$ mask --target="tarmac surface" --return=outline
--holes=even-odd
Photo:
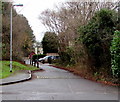
[[[40,67],[45,70],[40,72],[35,72],[33,73],[35,77],[34,79],[27,81],[19,83],[6,85],[0,86],[0,89],[2,86],[2,93],[1,91],[2,96],[2,100],[118,100],[118,88],[116,87],[109,86],[87,80],[73,74],[67,71],[55,68],[55,67],[48,66],[48,64],[41,64]],[[20,75],[22,80],[22,75],[24,76],[24,74],[19,75],[21,74],[16,75],[18,76],[18,78]],[[30,74],[28,73],[26,74],[28,75]],[[25,74],[25,76],[26,78],[27,76]]]

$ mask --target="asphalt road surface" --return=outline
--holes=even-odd
[[[2,87],[2,93],[1,91],[2,96],[2,100],[118,100],[118,88],[116,87],[109,86],[98,83],[93,82],[89,80],[84,79],[71,73],[67,71],[63,70],[48,66],[48,65],[45,64],[40,67],[46,71],[40,72],[38,72],[34,73],[36,77],[37,78],[32,79],[32,80],[20,83],[10,85],[2,86],[0,86],[0,88]]]

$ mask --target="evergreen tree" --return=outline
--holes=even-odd
[[[53,32],[46,32],[42,41],[42,43],[44,54],[49,53],[57,53],[58,51],[58,36]]]

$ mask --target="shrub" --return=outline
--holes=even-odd
[[[111,10],[106,9],[102,9],[99,11],[97,11],[90,21],[89,21],[87,25],[84,26],[79,28],[80,39],[87,49],[89,55],[91,59],[92,65],[93,66],[96,68],[96,71],[102,67],[104,67],[109,71],[110,71],[111,63],[110,65],[111,61],[110,59],[111,59],[110,51],[110,47],[112,36],[114,33],[114,32],[116,25],[115,26],[116,22],[116,12],[115,12]]]
[[[112,42],[111,43],[110,52],[111,50],[111,66],[112,72],[114,77],[120,77],[120,31],[115,31]]]

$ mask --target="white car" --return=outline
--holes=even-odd
[[[46,56],[44,57],[39,59],[39,62],[46,63],[48,62],[51,63],[48,61],[52,60],[52,56]],[[50,59],[51,60],[49,60],[49,59]]]

